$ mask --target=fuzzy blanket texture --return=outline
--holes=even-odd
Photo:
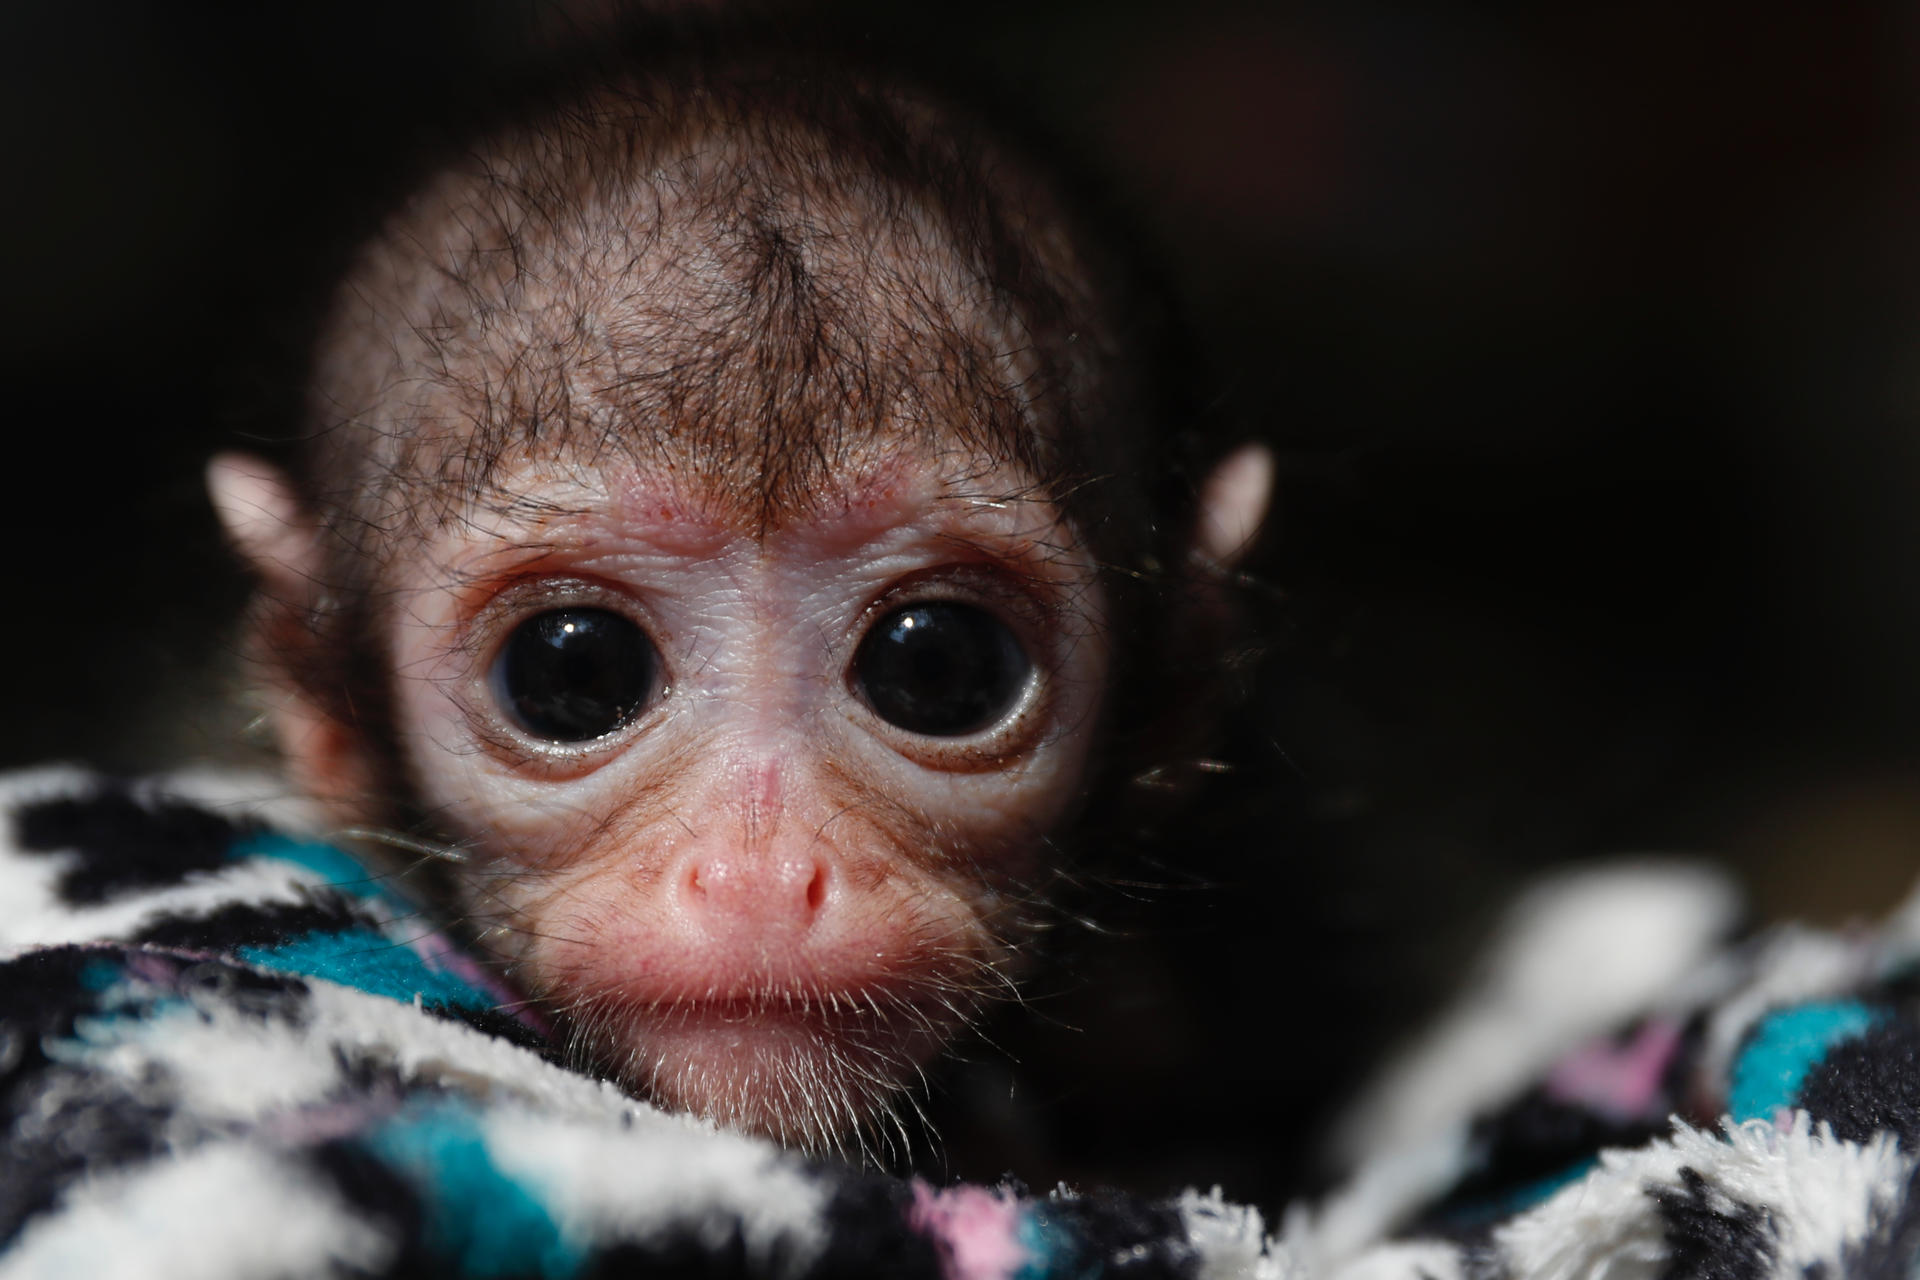
[[[1376,1087],[1345,1135],[1358,1168],[1340,1192],[1269,1221],[1209,1190],[1155,1201],[1116,1193],[929,1184],[811,1160],[654,1109],[559,1063],[544,1025],[381,877],[304,828],[299,810],[227,776],[125,782],[57,768],[0,779],[0,1098],[9,1129],[0,1178],[0,1277],[577,1277],[596,1276],[1257,1277],[1399,1279],[1912,1276],[1920,1246],[1920,907],[1857,937],[1783,930],[1710,954],[1729,907],[1713,879],[1651,870],[1567,884],[1522,906],[1511,938],[1475,992]]]

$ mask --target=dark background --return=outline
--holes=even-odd
[[[1217,369],[1221,403],[1282,453],[1280,504],[1248,593],[1265,652],[1209,813],[1104,942],[1050,987],[1041,1025],[1021,1031],[1012,1101],[995,1056],[943,1093],[954,1171],[1107,1179],[1158,1191],[1192,1180],[1270,1204],[1314,1173],[1312,1134],[1364,1063],[1439,995],[1497,901],[1518,879],[1568,860],[1645,850],[1713,853],[1741,869],[1761,916],[1877,913],[1905,888],[1920,848],[1920,599],[1909,567],[1920,544],[1920,8],[1731,3],[1053,3],[825,5],[824,20],[977,61],[1114,181],[1123,205],[1161,244]],[[421,111],[517,58],[526,17],[508,5],[344,0],[234,14],[227,5],[15,4],[0,11],[0,406],[8,448],[0,648],[13,687],[6,763],[73,757],[130,769],[231,752],[237,719],[207,714],[228,682],[238,584],[199,497],[199,466],[213,448],[286,429],[286,357],[353,210],[380,184]]]

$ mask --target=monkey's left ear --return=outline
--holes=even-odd
[[[1276,464],[1271,450],[1264,445],[1250,442],[1235,449],[1215,467],[1202,486],[1192,544],[1193,555],[1200,566],[1217,570],[1232,569],[1252,547],[1269,510]]]

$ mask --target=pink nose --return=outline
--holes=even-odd
[[[690,918],[721,937],[742,930],[796,937],[809,931],[827,902],[830,874],[827,863],[812,854],[726,846],[710,850],[692,859],[682,882],[682,902]]]

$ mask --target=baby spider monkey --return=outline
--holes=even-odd
[[[1041,167],[965,113],[862,61],[743,38],[657,40],[645,53],[529,93],[424,181],[361,249],[337,291],[314,356],[304,439],[283,466],[229,454],[210,467],[213,502],[260,585],[252,625],[290,778],[347,826],[387,828],[459,850],[452,906],[517,985],[551,1011],[582,1059],[646,1098],[808,1150],[829,1149],[885,1123],[929,1059],[1017,983],[1064,858],[1112,824],[1141,743],[1181,719],[1220,580],[1263,517],[1272,467],[1257,447],[1199,466],[1191,409],[1150,292]]]

